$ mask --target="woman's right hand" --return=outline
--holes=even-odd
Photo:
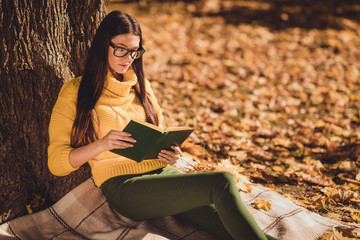
[[[131,134],[120,130],[114,129],[112,129],[108,134],[99,140],[98,140],[101,145],[102,146],[104,151],[106,151],[114,149],[123,149],[131,147],[133,147],[133,143],[137,141],[131,137]]]
[[[118,148],[124,149],[125,148],[132,147],[136,140],[132,138],[130,133],[114,129],[107,134],[107,135],[100,139],[87,145],[83,146],[79,148],[76,148],[70,151],[69,158],[70,164],[75,168],[79,167],[102,152]]]

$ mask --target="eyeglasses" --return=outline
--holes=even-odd
[[[137,59],[141,57],[146,52],[145,49],[142,48],[137,50],[131,50],[124,48],[115,46],[111,41],[109,44],[114,50],[113,55],[117,57],[125,57],[129,52],[132,59]]]

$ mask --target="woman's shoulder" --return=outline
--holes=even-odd
[[[145,79],[145,87],[146,91],[151,91],[152,92],[153,91],[151,82],[147,79]]]
[[[63,84],[63,86],[62,86],[55,104],[53,108],[53,113],[57,113],[67,117],[70,119],[73,119],[76,108],[77,95],[81,80],[81,77],[77,77]]]
[[[62,86],[59,94],[60,96],[73,95],[77,95],[78,90],[80,85],[81,79],[81,77],[77,77],[63,84],[63,86]]]
[[[81,79],[81,77],[77,77],[64,83],[58,95],[58,101],[67,101],[76,102],[78,91],[80,85]]]
[[[58,96],[55,106],[57,107],[64,108],[60,106],[66,105],[67,106],[71,105],[76,105],[78,90],[80,85],[81,79],[81,77],[77,77],[63,84],[59,93]]]

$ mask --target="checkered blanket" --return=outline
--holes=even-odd
[[[32,240],[51,239],[58,240],[63,239],[70,240],[84,239],[115,240],[137,240],[141,239],[152,240],[168,239],[199,240],[211,240],[215,238],[207,233],[193,228],[169,216],[145,221],[133,221],[113,211],[109,206],[100,190],[90,178],[70,192],[52,206],[40,212],[18,218],[0,225],[0,240],[13,239]],[[282,196],[261,186],[255,186],[250,193],[240,193],[247,207],[263,231],[280,239],[305,240],[317,239],[341,223],[321,216],[296,205]],[[272,204],[271,210],[267,211],[253,209],[252,204],[257,199],[265,200]]]

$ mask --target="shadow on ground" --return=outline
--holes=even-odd
[[[360,22],[360,2],[356,0],[270,0],[255,0],[253,1],[228,1],[228,7],[222,3],[219,11],[210,13],[195,13],[196,16],[212,16],[216,17],[220,16],[224,18],[227,23],[236,25],[244,23],[247,24],[254,24],[269,27],[270,29],[277,30],[296,27],[307,29],[330,29],[344,29],[343,20],[345,19],[357,22]]]

